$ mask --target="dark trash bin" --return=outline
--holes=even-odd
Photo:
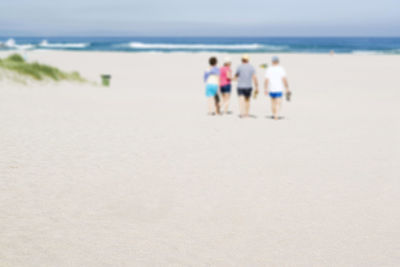
[[[102,83],[103,86],[108,86],[110,85],[111,75],[106,74],[102,74],[104,75],[101,75]]]

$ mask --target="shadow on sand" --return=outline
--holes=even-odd
[[[246,117],[244,117],[240,115],[238,117],[242,119],[250,118],[255,119],[259,118],[255,115],[250,114]]]
[[[274,120],[274,117],[272,116],[265,116],[265,118],[269,119]],[[278,120],[283,120],[286,118],[283,116],[278,116]]]

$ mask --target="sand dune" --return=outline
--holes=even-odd
[[[151,54],[43,51],[35,51],[28,54],[29,60],[37,60],[68,70],[78,70],[84,77],[97,82],[101,73],[112,74],[111,88],[67,83],[25,86],[0,81],[0,266],[310,266],[400,266],[400,186],[399,173],[400,95],[398,79],[400,56],[368,55],[339,55],[283,54],[280,59],[287,70],[294,95],[292,103],[284,103],[283,112],[285,119],[280,121],[269,120],[269,103],[263,95],[253,102],[251,112],[257,118],[241,120],[237,116],[237,97],[233,94],[232,103],[233,116],[206,117],[206,102],[201,78],[210,54]],[[258,65],[270,59],[270,55],[252,55],[252,63]],[[239,55],[233,55],[235,67],[239,62]],[[258,67],[258,75],[262,80],[263,72]]]

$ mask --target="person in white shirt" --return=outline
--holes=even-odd
[[[283,94],[284,89],[286,94],[290,94],[288,82],[285,69],[279,65],[280,61],[278,57],[274,56],[272,59],[272,66],[267,69],[265,76],[265,82],[264,84],[265,94],[270,96],[271,100],[271,105],[273,117],[276,121],[279,117],[278,114],[280,110]]]

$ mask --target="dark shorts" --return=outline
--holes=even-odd
[[[249,99],[251,97],[252,89],[253,88],[238,88],[238,94],[239,96],[243,96],[247,99]]]
[[[231,91],[231,86],[229,83],[228,85],[222,86],[220,87],[221,93],[230,93]]]

